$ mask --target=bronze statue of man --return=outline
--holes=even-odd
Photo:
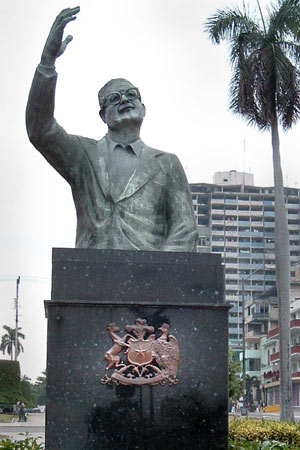
[[[125,79],[110,80],[99,92],[100,116],[108,127],[108,133],[99,141],[69,134],[54,120],[54,103],[57,74],[55,70],[55,61],[64,51],[73,36],[69,36],[63,41],[63,34],[66,24],[76,18],[80,7],[64,9],[55,20],[48,37],[31,87],[26,114],[28,135],[31,142],[57,171],[64,177],[71,187],[77,214],[76,248],[116,249],[162,251],[196,251],[197,229],[188,184],[180,162],[175,155],[151,148],[144,144],[140,138],[140,130],[145,114],[145,109],[138,88]]]

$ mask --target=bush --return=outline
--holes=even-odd
[[[242,439],[238,441],[229,441],[229,445],[228,449],[231,450],[284,450],[299,449],[299,447],[290,447],[290,445],[285,443],[281,443],[277,441],[269,441],[269,440],[262,442],[250,442],[243,439]]]
[[[38,442],[38,438],[34,438],[30,436],[29,436],[27,432],[24,439],[19,441],[13,441],[9,439],[4,439],[0,441],[0,449],[5,450],[44,450],[44,444],[39,444]]]
[[[294,449],[300,449],[300,430],[299,425],[286,422],[278,422],[270,420],[260,420],[258,421],[246,419],[233,419],[229,425],[229,438],[237,444],[242,440],[244,440],[244,447],[228,447],[231,448],[237,448],[277,449],[283,448]],[[246,447],[245,441],[252,442],[277,441],[277,446],[261,447]],[[279,444],[288,444],[288,447],[283,447]]]
[[[11,406],[19,401],[23,399],[21,392],[20,375],[20,367],[18,361],[0,360],[0,405],[5,406]]]

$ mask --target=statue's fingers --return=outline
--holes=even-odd
[[[73,40],[73,36],[72,35],[68,35],[62,43],[60,47],[59,51],[57,55],[57,57],[61,56],[64,52],[68,44]]]
[[[80,11],[80,7],[79,6],[74,8],[69,8],[62,10],[60,14],[57,16],[57,20],[59,21],[65,19],[65,18],[69,18],[75,15]]]

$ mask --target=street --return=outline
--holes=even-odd
[[[20,433],[28,433],[35,438],[40,437],[39,442],[44,442],[45,438],[45,413],[30,413],[27,418],[27,422],[18,422],[17,420],[11,423],[0,423],[0,435],[4,435],[12,439],[19,440],[24,439],[24,436],[20,435]]]
[[[239,418],[243,418],[247,417],[251,419],[260,419],[275,420],[279,421],[280,417],[280,413],[264,413],[254,412],[250,412],[249,414],[248,412],[248,416],[241,416],[241,414],[240,413],[236,415],[232,413],[229,414],[230,418],[234,418],[235,417]],[[296,421],[300,421],[300,411],[295,411],[294,416],[295,414],[295,419]]]

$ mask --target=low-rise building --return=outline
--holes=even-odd
[[[245,329],[246,351],[245,355],[246,363],[246,372],[249,377],[256,377],[260,382],[260,393],[254,388],[253,397],[255,401],[263,400],[269,405],[274,405],[279,404],[280,364],[279,332],[278,319],[278,303],[276,287],[274,287],[254,299],[248,300],[245,304]],[[293,402],[294,406],[300,406],[300,277],[299,268],[297,265],[296,272],[296,280],[291,283],[291,319],[290,323],[291,331],[292,384],[293,394]]]

